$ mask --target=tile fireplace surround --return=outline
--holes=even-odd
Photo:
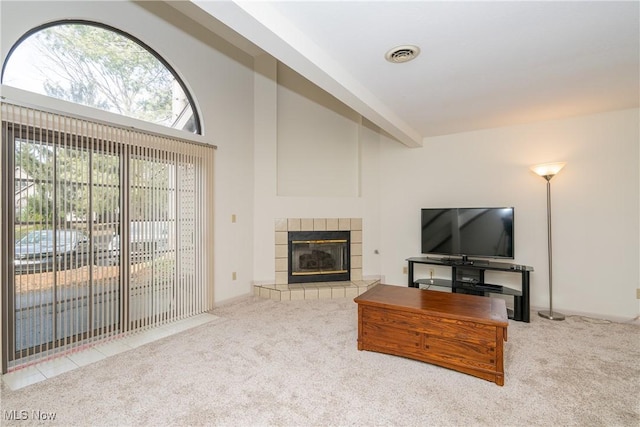
[[[278,301],[332,298],[354,298],[378,283],[379,279],[363,280],[362,271],[362,218],[281,218],[275,220],[275,284],[254,285],[254,296]],[[350,281],[332,282],[298,283],[288,284],[288,231],[350,231],[351,237]]]

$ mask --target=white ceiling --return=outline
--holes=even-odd
[[[249,47],[248,40],[329,92],[406,145],[419,146],[426,137],[640,106],[640,2],[542,1],[481,2],[441,1],[283,1],[220,1],[192,0],[190,8],[180,8],[206,25],[205,15],[223,23],[245,39],[239,46],[253,55],[261,50]],[[383,57],[390,48],[406,44],[418,45],[422,52],[414,61],[400,64],[389,63]]]

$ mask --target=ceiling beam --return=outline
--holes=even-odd
[[[264,2],[248,2],[191,0],[192,3],[271,55],[341,101],[379,127],[389,135],[408,147],[422,147],[422,136],[399,117],[356,80],[338,63],[314,43],[299,29],[286,19],[272,6]]]

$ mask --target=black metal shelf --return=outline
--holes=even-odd
[[[484,283],[476,283],[457,281],[455,283],[448,279],[418,279],[413,282],[419,286],[416,287],[421,287],[420,285],[443,287],[455,289],[460,289],[479,293],[481,292],[485,294],[490,293],[518,296],[522,296],[522,292],[519,290],[504,286]]]
[[[482,260],[462,260],[443,258],[421,257],[407,258],[408,266],[408,286],[422,288],[432,286],[451,288],[453,292],[485,296],[492,293],[513,296],[514,302],[514,309],[511,318],[519,321],[530,322],[530,273],[534,271],[532,266]],[[422,278],[414,280],[414,264],[423,264],[447,267],[451,269],[451,280]],[[485,282],[485,271],[493,271],[515,273],[521,275],[521,289],[516,289],[506,286],[497,285]]]

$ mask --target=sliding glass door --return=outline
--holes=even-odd
[[[15,193],[14,205],[6,210],[9,237],[8,254],[11,261],[7,266],[10,278],[7,294],[13,333],[8,345],[12,354],[18,359],[119,329],[121,301],[120,263],[114,262],[110,245],[120,226],[121,174],[122,157],[115,146],[108,147],[95,141],[70,135],[12,126],[7,128],[6,144]]]
[[[2,372],[20,364],[102,339],[155,326],[205,311],[212,306],[211,269],[205,263],[207,251],[211,249],[211,227],[204,219],[211,208],[213,148],[193,146],[175,140],[82,122],[72,127],[67,120],[53,125],[49,116],[35,121],[49,128],[8,121],[3,122],[3,201],[3,246],[7,249],[2,265],[3,360],[8,361]],[[16,117],[34,118],[28,109]]]

